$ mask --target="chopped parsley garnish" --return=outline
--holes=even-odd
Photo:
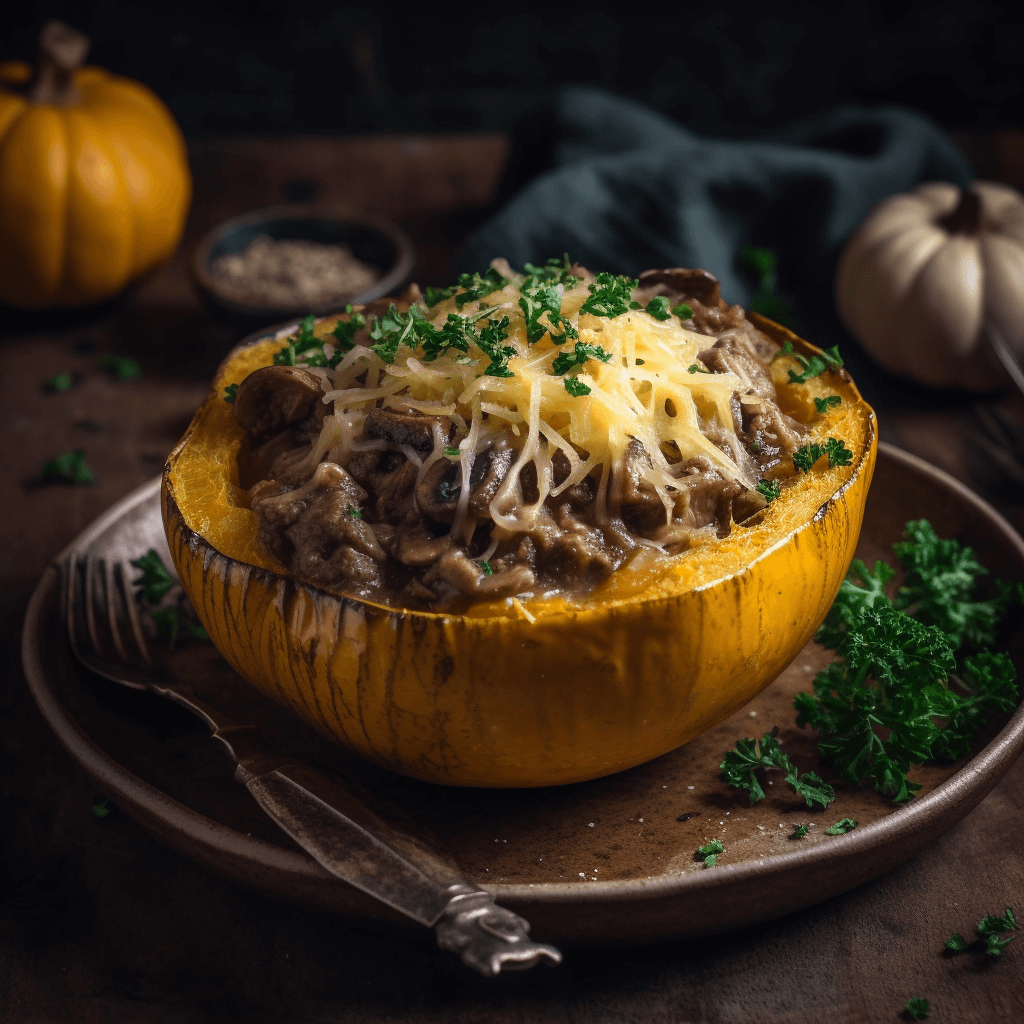
[[[62,482],[83,485],[95,484],[95,474],[86,461],[82,449],[78,448],[70,452],[58,456],[44,463],[42,470],[42,479],[47,482]]]
[[[639,366],[641,365],[645,365],[646,361],[644,359],[640,358],[636,358],[635,360],[635,364]]]
[[[450,446],[444,449],[445,456],[449,458],[460,458],[462,453],[460,447]]]
[[[652,298],[645,309],[648,314],[660,321],[668,321],[671,317],[668,300],[664,295],[659,295]]]
[[[441,328],[434,328],[428,321],[423,321],[423,327],[418,332],[421,337],[424,359],[427,363],[434,361],[452,349],[467,353],[471,344],[478,342],[478,337],[467,318],[450,312]]]
[[[113,808],[107,799],[102,797],[95,798],[91,808],[92,813],[96,818],[103,819],[109,816],[113,812]]]
[[[591,357],[607,364],[613,356],[598,345],[591,344],[577,341],[572,352],[561,352],[554,360],[552,366],[553,373],[560,375],[564,374],[577,367],[583,366]]]
[[[576,378],[568,377],[564,381],[564,386],[567,393],[574,397],[581,397],[591,393],[591,388],[583,382]]]
[[[854,560],[831,609],[815,638],[837,652],[837,659],[814,678],[813,694],[799,693],[794,700],[800,726],[808,725],[822,735],[818,750],[844,781],[858,786],[867,780],[898,802],[909,800],[920,786],[906,777],[910,767],[938,758],[955,759],[970,753],[973,736],[996,713],[1012,713],[1019,697],[1014,666],[1008,655],[985,648],[994,642],[997,628],[1012,602],[1024,603],[1024,587],[995,584],[996,597],[979,601],[974,594],[976,579],[984,572],[971,551],[955,541],[940,540],[926,520],[907,522],[903,541],[893,546],[907,575],[892,601],[885,591],[896,572],[882,561],[871,570],[860,560]]]
[[[532,285],[528,282],[523,282],[518,303],[526,320],[526,336],[528,344],[533,345],[540,341],[545,333],[549,333],[554,344],[559,345],[570,339],[577,339],[578,333],[568,318],[561,315],[561,294],[555,284],[539,283]],[[542,321],[547,313],[547,324]]]
[[[825,830],[825,834],[830,835],[840,835],[845,834],[857,827],[858,823],[853,819],[848,817],[844,817]]]
[[[528,262],[524,264],[525,286],[534,282],[543,282],[572,287],[579,283],[579,279],[571,273],[571,266],[567,253],[562,258],[552,257],[547,260],[543,266],[536,266]]]
[[[477,343],[480,348],[489,358],[490,362],[484,371],[484,376],[505,377],[514,377],[514,372],[508,368],[508,359],[516,355],[516,348],[501,344],[507,339],[510,322],[509,316],[504,316],[499,320],[488,319],[481,331]]]
[[[953,933],[943,946],[946,950],[955,953],[962,952],[974,946],[993,958],[1001,957],[1007,946],[1015,940],[1017,936],[1003,937],[1004,932],[1019,930],[1011,907],[1006,909],[1003,915],[985,915],[975,928],[979,938],[975,943],[969,942],[961,933]]]
[[[804,473],[808,473],[815,463],[823,456],[827,456],[829,468],[848,465],[852,464],[853,452],[846,448],[844,441],[829,437],[824,445],[810,443],[795,451],[792,456],[795,467]]]
[[[238,383],[232,383],[225,386],[224,391],[224,400],[230,404],[234,404],[237,396],[237,391],[239,386]]]
[[[369,328],[370,338],[377,343],[371,346],[373,351],[386,363],[393,363],[401,344],[414,349],[417,342],[417,330],[422,325],[426,325],[433,332],[434,328],[424,317],[416,305],[411,306],[407,314],[400,313],[392,303],[383,318],[373,318]]]
[[[46,383],[46,390],[52,393],[63,393],[73,387],[76,381],[74,375],[68,372],[63,373],[59,373],[49,378]]]
[[[809,826],[802,824],[798,824],[790,836],[791,839],[799,839],[809,833]]]
[[[692,319],[693,315],[693,311],[690,305],[684,302],[682,302],[672,307],[671,312],[681,320],[685,320]]]
[[[139,362],[133,358],[108,354],[101,356],[101,366],[110,372],[116,380],[125,380],[139,377],[142,373],[142,368]]]
[[[830,395],[823,398],[814,397],[814,403],[817,411],[820,415],[824,415],[830,407],[841,405],[841,397],[838,395]]]
[[[587,313],[598,316],[612,318],[622,314],[632,309],[640,309],[640,304],[632,299],[632,292],[638,285],[638,280],[626,276],[614,275],[610,273],[599,273],[589,287],[590,296],[580,308],[580,314]]]
[[[482,275],[475,272],[471,274],[462,274],[458,279],[458,288],[463,290],[455,295],[456,308],[461,311],[468,303],[475,301],[503,288],[510,282],[494,268],[490,267]]]
[[[710,373],[707,369],[696,363],[692,363],[688,368],[688,372],[692,374],[697,373]]]
[[[718,855],[724,852],[724,846],[720,840],[714,839],[697,849],[697,857],[703,861],[705,867],[716,867]]]
[[[781,486],[778,481],[763,479],[756,486],[756,491],[762,495],[769,504],[780,496],[781,492]]]
[[[804,383],[828,370],[837,370],[844,365],[837,346],[832,347],[808,358],[799,353],[792,352],[793,357],[799,362],[803,371],[799,375],[790,369],[788,373],[789,383]]]
[[[481,560],[479,564],[482,570],[487,577],[493,575],[493,568],[490,562],[486,560]]]
[[[424,294],[424,300],[428,308],[432,308],[453,295],[458,291],[458,285],[454,285],[440,289],[432,287],[426,287]]]
[[[168,571],[159,555],[154,549],[150,549],[146,554],[129,562],[132,566],[141,570],[142,574],[133,581],[143,599],[149,604],[158,604],[174,586],[175,581]]]
[[[350,507],[348,511],[349,516],[355,519],[362,519],[362,512],[358,508]]]
[[[928,999],[918,997],[914,997],[907,1000],[905,1008],[907,1014],[910,1019],[917,1021],[928,1019],[930,1010]]]
[[[331,333],[337,348],[342,351],[347,352],[355,347],[354,335],[366,324],[365,315],[360,312],[354,312],[350,304],[344,309],[349,315],[348,320],[339,320]]]
[[[784,772],[784,781],[811,807],[826,808],[835,798],[834,789],[813,772],[806,772],[801,776],[774,736],[768,732],[760,740],[744,738],[737,741],[735,750],[727,752],[720,766],[722,772],[721,778],[733,787],[746,790],[749,794],[751,805],[763,799],[765,794],[761,779],[767,770],[778,770]]]

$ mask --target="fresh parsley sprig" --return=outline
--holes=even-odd
[[[798,374],[794,370],[789,370],[788,377],[790,383],[805,383],[809,380],[829,370],[838,370],[844,365],[837,346],[833,347],[807,358],[800,353],[790,352],[802,367],[802,372]]]
[[[809,806],[824,809],[835,799],[834,789],[813,772],[799,773],[774,736],[769,733],[760,739],[744,738],[736,742],[736,750],[728,751],[720,765],[722,779],[736,788],[745,790],[749,793],[751,806],[764,798],[765,793],[761,780],[766,771],[775,770],[782,771],[784,780]]]
[[[898,802],[910,799],[919,787],[905,776],[910,767],[938,758],[955,759],[970,753],[973,736],[995,714],[1013,711],[1019,698],[1014,666],[1006,654],[977,648],[991,643],[1010,602],[1021,598],[1020,589],[996,585],[997,599],[979,600],[974,593],[976,581],[984,571],[971,552],[955,541],[941,541],[924,520],[906,523],[903,541],[893,545],[908,576],[893,602],[885,591],[897,573],[885,562],[876,562],[873,570],[855,559],[816,638],[826,646],[834,648],[839,656],[814,679],[813,694],[799,693],[794,702],[800,726],[808,725],[822,735],[818,750],[846,782],[860,785],[866,780]]]

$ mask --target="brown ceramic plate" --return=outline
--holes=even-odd
[[[257,722],[277,748],[359,780],[405,810],[413,824],[441,838],[471,877],[532,922],[535,937],[548,941],[610,943],[690,937],[766,920],[815,904],[870,880],[909,858],[965,816],[1005,774],[1024,746],[1024,709],[989,728],[972,757],[953,765],[929,766],[914,773],[923,788],[910,804],[900,808],[873,792],[837,786],[837,799],[827,812],[812,812],[779,781],[756,807],[718,780],[717,764],[737,739],[779,728],[781,741],[803,770],[818,766],[811,735],[795,726],[792,695],[807,687],[828,655],[813,642],[765,692],[733,717],[679,750],[637,768],[601,780],[545,790],[458,790],[405,780],[356,761],[296,721],[289,720],[236,676],[208,643],[191,642],[168,656],[176,671],[188,673],[234,717]],[[228,760],[183,710],[153,695],[126,690],[81,670],[68,653],[60,625],[57,570],[50,568],[34,594],[24,628],[24,657],[29,684],[43,714],[74,758],[116,804],[172,846],[234,880],[284,898],[368,920],[399,924],[400,917],[330,875],[276,829],[232,777]],[[994,510],[951,478],[912,456],[882,445],[858,553],[865,560],[888,559],[906,521],[927,516],[940,534],[966,541],[1004,580],[1024,580],[1024,542]],[[74,543],[139,551],[163,544],[155,480],[116,505]],[[714,837],[725,843],[717,868],[707,869],[695,858],[696,848]],[[823,830],[842,817],[853,817],[860,826],[846,836],[826,836]],[[1019,669],[1024,655],[1023,623],[1010,647]],[[800,840],[789,838],[799,823],[814,825]]]

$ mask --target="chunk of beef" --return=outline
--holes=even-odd
[[[309,481],[293,489],[268,480],[254,486],[250,493],[250,506],[259,521],[261,540],[296,576],[332,590],[349,581],[357,586],[380,585],[380,565],[388,558],[370,526],[355,514],[366,494],[344,469],[332,463],[321,463]]]
[[[353,453],[349,461],[348,471],[369,493],[368,505],[369,517],[373,522],[401,523],[413,506],[413,494],[419,468],[401,452],[390,449],[379,449]]]
[[[588,525],[576,517],[570,504],[565,502],[555,512],[554,517],[539,517],[536,526],[529,534],[536,547],[536,560],[538,569],[544,577],[554,582],[561,589],[586,592],[620,565],[627,552],[614,545],[600,528]]]
[[[575,506],[582,508],[590,507],[595,497],[596,491],[596,485],[590,477],[585,477],[580,481],[574,484],[558,494],[555,500],[562,502],[568,501]],[[568,458],[563,452],[557,450],[552,459],[552,472],[554,484],[558,485],[565,481],[570,474],[572,468]]]
[[[612,493],[613,501],[626,525],[637,534],[646,535],[668,521],[668,510],[654,486],[644,476],[643,470],[651,465],[650,459],[644,447],[636,438],[632,438],[627,447],[621,476],[617,475],[612,482]]]
[[[743,384],[743,389],[767,399],[775,400],[776,392],[766,364],[759,356],[746,335],[737,331],[730,331],[726,336],[722,337],[712,346],[699,352],[698,357],[708,369],[716,373],[734,373]]]
[[[747,490],[738,483],[724,479],[706,457],[695,457],[684,463],[684,474],[678,478],[678,490],[675,502],[674,520],[689,529],[698,530],[713,526],[718,537],[726,537],[731,530],[733,519],[733,501]]]
[[[320,378],[307,370],[288,366],[269,366],[256,369],[239,384],[233,407],[236,422],[243,427],[255,442],[262,443],[310,416],[323,394]]]

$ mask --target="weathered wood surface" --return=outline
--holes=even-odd
[[[705,940],[644,948],[569,950],[563,967],[486,981],[472,976],[426,937],[378,933],[276,902],[214,876],[161,845],[122,813],[99,819],[91,811],[95,790],[54,740],[26,693],[20,667],[19,632],[28,596],[51,557],[110,504],[156,473],[205,393],[212,369],[237,337],[202,305],[187,280],[186,253],[202,232],[224,217],[281,201],[313,199],[371,208],[404,224],[417,243],[421,282],[442,284],[456,245],[488,209],[508,147],[501,136],[480,137],[205,141],[193,147],[196,198],[185,242],[176,260],[111,308],[81,318],[0,313],[0,577],[0,627],[8,682],[2,691],[0,775],[4,893],[0,905],[0,1021],[12,1024],[251,1022],[613,1022],[873,1022],[899,1019],[909,996],[928,997],[934,1021],[981,1022],[1024,1020],[1024,944],[1011,946],[999,963],[969,954],[949,959],[941,948],[951,931],[969,932],[980,917],[1011,906],[1024,918],[1024,761],[963,822],[913,861],[857,891],[768,925]],[[880,409],[881,435],[975,483],[967,406],[956,411]],[[38,478],[44,460],[82,446],[99,481],[92,487],[42,486]],[[107,352],[140,358],[146,373],[136,381],[116,382],[99,367]],[[44,380],[64,370],[80,374],[80,384],[60,396],[45,393]],[[1021,510],[1008,498],[1002,507],[1017,517]]]

